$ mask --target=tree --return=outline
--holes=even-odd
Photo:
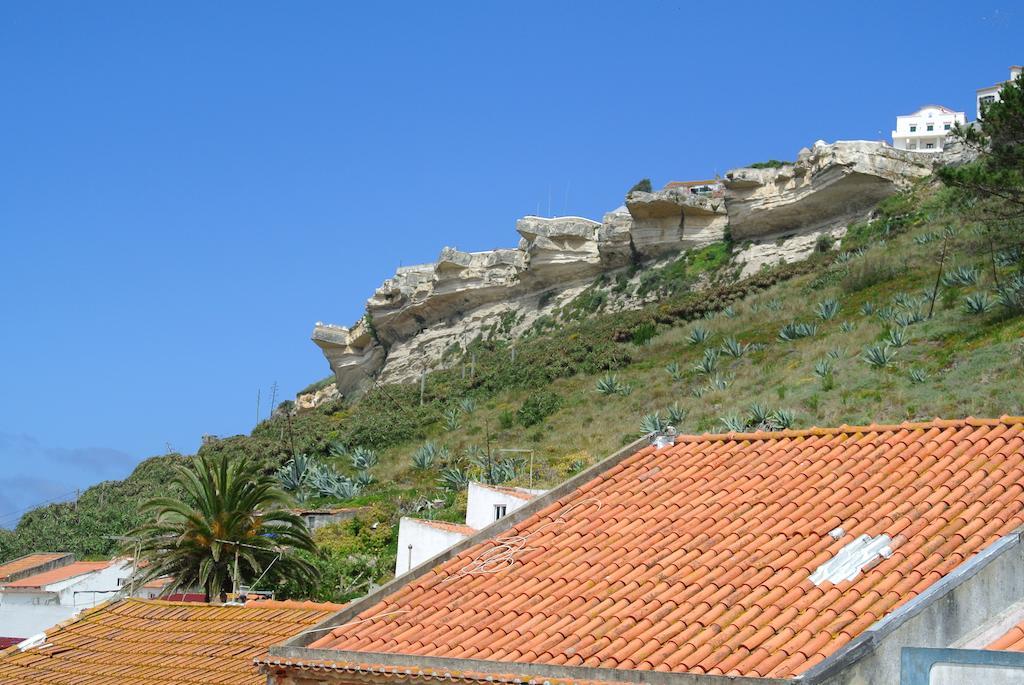
[[[134,579],[136,583],[170,575],[174,580],[164,591],[169,594],[193,587],[202,588],[208,601],[232,590],[234,585],[250,585],[259,579],[261,585],[274,585],[287,580],[312,587],[317,582],[318,570],[299,551],[315,553],[316,547],[301,518],[287,510],[288,495],[277,487],[273,477],[262,474],[252,461],[222,454],[213,456],[197,455],[189,465],[177,469],[172,481],[184,493],[179,497],[158,497],[147,501],[142,510],[152,518],[131,532],[130,537],[137,541],[140,568]],[[126,546],[125,552],[133,551],[134,542]]]
[[[979,122],[971,126],[956,126],[952,136],[969,148],[978,152],[978,159],[972,163],[956,166],[946,166],[938,171],[938,175],[945,184],[960,191],[966,203],[983,214],[987,220],[1013,220],[1024,217],[1024,73],[1002,87],[999,101],[987,105]]]

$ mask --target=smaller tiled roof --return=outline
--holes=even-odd
[[[478,531],[468,525],[432,520],[412,518],[408,520],[441,530],[448,532],[453,532],[468,536],[474,534]]]
[[[689,187],[707,185],[712,185],[721,184],[721,180],[713,179],[706,180],[686,181],[669,181],[664,187],[666,189],[678,187]]]
[[[69,557],[73,556],[68,553],[35,553],[21,557],[0,565],[0,583],[6,582],[12,578],[31,570],[60,560]]]
[[[111,566],[115,562],[109,561],[101,561],[99,562],[76,562],[47,571],[22,578],[18,580],[3,584],[4,589],[24,589],[39,588],[89,573],[105,569]]]
[[[11,646],[18,644],[26,638],[14,637],[0,637],[0,650],[4,649]]]
[[[178,603],[158,600],[123,599],[105,604],[47,631],[46,645],[21,652],[11,648],[0,654],[0,682],[24,685],[89,685],[105,683],[131,683],[135,685],[210,685],[264,685],[267,679],[255,669],[253,658],[266,656],[268,647],[311,628],[336,612],[342,606],[335,604],[277,603],[240,606]]]
[[[1024,652],[1024,621],[1021,621],[1010,629],[1002,636],[984,648],[990,650],[996,650]]]

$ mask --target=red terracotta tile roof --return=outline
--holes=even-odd
[[[989,650],[1024,651],[1024,621],[1022,621],[1011,628],[1002,636],[984,648]]]
[[[253,599],[246,602],[246,606],[258,606],[262,608],[268,608],[322,610],[336,612],[344,608],[345,604],[335,603],[320,602],[305,600],[285,600],[263,599]]]
[[[125,599],[100,606],[47,632],[47,646],[20,652],[13,648],[0,655],[0,682],[24,685],[58,685],[114,683],[131,683],[135,685],[164,685],[171,683],[194,685],[265,685],[266,680],[253,665],[253,658],[265,655],[269,646],[309,628],[333,614],[340,607],[328,604],[306,607],[203,605],[153,600]]]
[[[23,589],[34,588],[41,588],[51,584],[70,579],[88,573],[105,569],[111,566],[115,562],[109,561],[102,561],[98,562],[75,562],[47,571],[22,578],[18,580],[3,584],[3,588],[19,588]]]
[[[358,661],[358,651],[607,668],[780,677],[802,674],[1002,536],[1024,524],[1024,417],[996,420],[965,420],[768,433],[680,436],[675,445],[658,451],[649,446],[613,465],[582,486],[513,526],[503,538],[482,542],[403,586],[309,646],[344,651],[338,659]],[[860,535],[891,537],[891,556],[874,560],[850,581],[812,583],[810,574]],[[495,562],[490,568],[478,562],[487,555]]]
[[[467,525],[433,520],[411,518],[412,521],[448,532],[455,532],[467,536],[475,534],[477,530]]]
[[[0,565],[0,583],[6,582],[11,576],[16,576],[32,569],[38,567],[57,561],[66,557],[71,557],[70,553],[37,553],[27,555]]]

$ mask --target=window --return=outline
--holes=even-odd
[[[912,142],[908,143],[908,149],[912,150],[916,150],[917,148],[917,143],[915,142]]]
[[[927,149],[934,149],[935,145],[934,143],[927,143],[926,146]]]
[[[911,125],[910,128],[910,132],[912,132],[912,133],[917,131],[917,126],[915,125]]]
[[[946,123],[945,125],[944,123],[944,130],[947,131],[951,130],[951,125],[950,123]]]
[[[934,125],[932,124],[928,124],[926,128],[927,132],[928,130],[929,132],[934,130]]]
[[[122,578],[120,577],[116,579],[117,588],[118,587],[123,587],[126,581],[126,578]]]
[[[980,98],[979,103],[982,105],[987,105],[992,104],[995,100],[995,95],[988,95]]]
[[[507,506],[504,504],[495,504],[494,507],[495,516],[494,519],[496,521],[506,516],[507,512]]]

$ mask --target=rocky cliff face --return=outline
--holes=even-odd
[[[365,318],[351,328],[317,323],[312,338],[328,359],[342,394],[352,394],[377,377],[387,382],[409,381],[441,364],[446,352],[501,324],[502,334],[515,338],[542,316],[551,314],[581,293],[598,275],[722,240],[728,227],[734,241],[743,245],[736,256],[746,275],[767,264],[804,258],[813,250],[817,235],[827,232],[839,238],[851,222],[860,219],[880,201],[919,178],[929,176],[939,156],[900,150],[867,141],[842,141],[830,145],[820,142],[798,154],[797,162],[774,169],[737,168],[726,174],[724,196],[697,195],[685,187],[629,194],[624,206],[606,214],[601,222],[579,217],[524,217],[515,224],[520,238],[518,247],[471,254],[446,247],[435,263],[401,268],[368,299]]]

